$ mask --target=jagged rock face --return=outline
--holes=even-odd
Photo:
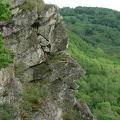
[[[52,73],[50,77],[50,81],[51,85],[50,86],[52,94],[52,97],[57,100],[56,101],[59,106],[60,107],[64,108],[68,108],[74,105],[75,101],[76,102],[74,98],[76,91],[76,90],[78,87],[74,81],[74,80],[83,75],[84,75],[84,72],[80,67],[71,57],[67,57],[66,60],[60,60],[53,62],[55,63],[50,64],[50,68],[52,69]]]
[[[43,10],[40,16],[37,13],[37,9],[35,9],[31,12],[29,11],[25,11],[25,12],[20,10],[13,16],[11,21],[5,24],[1,31],[5,36],[7,45],[9,45],[10,49],[12,49],[22,60],[26,65],[26,67],[34,66],[35,65],[43,62],[46,61],[45,53],[55,52],[58,51],[65,50],[67,46],[68,37],[65,29],[61,20],[61,16],[56,11],[59,9],[55,6],[51,5],[47,5],[46,4],[44,12]]]
[[[47,83],[47,93],[50,95],[46,97],[50,100],[44,101],[46,100],[42,101],[41,106],[41,111],[38,110],[33,112],[32,120],[62,120],[62,110],[64,110],[74,106],[76,104],[76,100],[74,96],[78,87],[74,81],[76,79],[85,74],[85,72],[67,53],[63,52],[68,46],[68,37],[65,28],[63,24],[61,15],[58,12],[58,7],[54,5],[45,5],[43,10],[39,15],[37,11],[37,3],[35,7],[32,11],[23,11],[20,7],[26,0],[10,0],[14,3],[11,8],[13,16],[9,22],[0,22],[0,32],[4,33],[5,39],[5,43],[8,47],[8,48],[16,53],[14,60],[15,72],[15,77],[12,78],[15,81],[11,82],[15,84],[12,85],[18,87],[13,87],[13,91],[16,90],[20,95],[22,91],[22,86],[25,82],[29,83],[36,82],[41,82],[43,81]],[[6,72],[7,79],[4,81],[9,81],[11,78]],[[4,86],[2,89],[6,86],[6,82],[1,82],[0,85]],[[17,115],[16,120],[21,120],[20,115]],[[6,96],[7,100],[11,100],[10,96]],[[3,75],[1,70],[0,77]],[[22,85],[19,81],[23,81]],[[15,107],[18,108],[19,104]],[[16,77],[20,79],[16,80]],[[16,102],[20,104],[20,101]],[[0,100],[3,102],[1,98],[1,95]],[[7,0],[2,0],[5,1]],[[53,101],[51,102],[48,101]],[[94,119],[89,119],[92,120]]]
[[[82,115],[81,119],[86,120],[97,120],[97,119],[91,112],[88,106],[86,105],[88,104],[83,103],[85,104],[81,103],[79,102],[81,101],[77,101],[75,104],[75,106],[74,107],[78,110],[76,111],[80,111],[78,112]]]

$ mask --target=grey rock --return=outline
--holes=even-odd
[[[50,52],[50,48],[45,46],[46,47],[42,47],[42,48],[44,52],[48,52],[49,53]]]
[[[31,66],[35,66],[34,65],[42,63],[44,60],[45,62],[44,53],[44,52],[39,45],[37,46],[36,46],[32,52],[29,50],[26,52],[28,54],[22,57],[24,58],[22,58],[24,63],[26,64],[27,68]],[[29,53],[29,51],[30,51],[30,52]]]
[[[52,44],[53,42],[52,40],[51,42],[52,46],[51,44],[52,48],[51,46],[51,51],[55,51],[57,48],[57,51],[61,51],[66,49],[68,45],[68,36],[65,28],[62,22],[61,22],[57,24],[55,28],[53,34],[54,32],[53,37],[55,39],[54,44]]]
[[[62,22],[62,18],[58,12],[57,13],[58,9],[59,8],[55,8],[57,7],[53,5],[46,5],[42,13],[41,14],[39,24],[41,25],[38,28],[38,33],[46,38],[49,43],[51,47],[51,51],[50,49],[51,52],[57,51],[61,51],[66,49],[68,45],[68,36],[66,32],[66,30]],[[49,23],[48,21],[49,19]]]
[[[45,24],[47,25],[39,26],[38,29],[38,33],[43,36],[47,39],[48,42],[49,40],[51,36],[50,37],[52,30],[53,32],[54,26],[55,25],[49,25],[49,23]]]
[[[19,14],[17,13],[21,12],[21,11],[18,7],[12,10],[12,15]]]
[[[40,36],[38,36],[38,41],[40,41],[40,45],[42,46],[46,46],[50,44],[49,43],[44,37]]]
[[[97,120],[97,119],[91,112],[87,104],[83,103],[85,104],[82,104],[78,101],[77,100],[74,107],[79,111],[82,116],[82,119],[85,120]]]
[[[31,11],[23,11],[19,12],[12,17],[11,21],[4,23],[6,25],[2,28],[4,29],[0,32],[4,32],[3,33],[5,37],[9,37],[26,27],[27,28],[32,25],[37,18],[38,18],[37,10],[35,7],[35,9],[30,12]]]
[[[21,102],[22,98],[21,99],[22,89],[22,84],[20,83],[18,78],[15,78],[14,73],[14,71],[13,66],[8,67],[10,68],[2,69],[0,72],[0,104],[4,104],[5,103],[13,105],[15,110],[15,113],[14,113],[16,117],[20,118],[20,114],[18,113],[20,113],[19,106]],[[17,120],[19,120],[18,118]]]
[[[59,108],[58,108],[52,104],[47,102],[44,102],[42,105],[42,112],[40,113],[41,112],[37,112],[33,113],[33,116],[32,120],[64,120],[61,118],[62,112],[63,111]]]
[[[50,64],[50,69],[51,67],[52,71],[50,78],[50,80],[51,86],[50,84],[51,90],[52,95],[51,95],[56,101],[57,105],[65,109],[74,105],[75,103],[74,95],[75,95],[77,91],[76,90],[78,87],[75,82],[74,80],[85,74],[85,72],[79,65],[79,64],[74,61],[71,57],[67,56],[64,55],[64,56],[61,57],[66,57],[66,60],[59,60],[59,59],[54,62],[52,63],[54,64]]]
[[[53,19],[55,14],[58,14],[57,10],[58,12],[58,7],[55,5],[45,5],[44,9],[39,16],[40,20],[39,21],[40,25],[44,25],[43,24],[48,22],[51,18]],[[61,19],[60,18],[60,20],[61,20]]]

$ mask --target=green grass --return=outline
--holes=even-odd
[[[68,56],[60,53],[51,53],[50,58],[48,61],[48,62],[53,63],[57,61],[66,61]]]
[[[5,103],[4,104],[0,104],[0,120],[13,120],[15,116],[14,115],[14,111],[15,113],[14,108],[11,104]]]
[[[23,103],[22,103],[20,108],[21,110],[21,114],[22,118],[30,119],[31,120],[31,116],[33,111],[41,111],[41,106],[44,101],[49,101],[50,99],[49,91],[48,88],[48,84],[47,80],[42,80],[40,81],[28,83],[25,83],[24,81],[23,86]]]
[[[37,10],[38,14],[40,14],[44,7],[44,1],[42,0],[38,0],[38,12]]]
[[[19,7],[23,10],[26,11],[27,10],[31,11],[35,8],[36,4],[36,1],[34,0],[26,0],[26,2],[21,6]],[[38,1],[37,6],[37,12],[40,13],[44,7],[44,3],[43,0],[38,0],[37,3]]]
[[[62,116],[63,120],[81,120],[81,118],[80,113],[74,108],[70,108],[72,109],[69,109],[65,111],[63,111],[63,115]]]
[[[9,89],[5,89],[3,92],[2,96],[3,94],[3,98],[4,97],[8,96],[9,92],[10,92]]]

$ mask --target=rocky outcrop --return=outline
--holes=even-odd
[[[80,101],[77,101],[74,106],[77,110],[77,112],[78,110],[81,115],[81,119],[86,120],[97,120],[97,119],[91,112],[89,108],[86,103],[80,103]]]
[[[5,42],[6,46],[16,54],[14,60],[14,64],[11,71],[12,75],[10,76],[7,69],[1,71],[0,76],[0,91],[2,94],[6,87],[7,89],[7,83],[10,87],[12,85],[11,89],[11,93],[9,93],[5,96],[0,96],[0,102],[4,103],[8,101],[14,105],[17,112],[15,115],[16,120],[28,119],[37,120],[62,120],[62,115],[64,111],[77,105],[75,97],[74,97],[77,91],[78,86],[76,84],[74,80],[85,74],[85,71],[81,68],[79,64],[72,59],[69,54],[64,51],[68,45],[68,38],[67,33],[62,21],[62,16],[58,12],[58,7],[54,5],[45,5],[43,9],[39,15],[38,10],[37,12],[38,6],[37,0],[33,10],[29,11],[30,10],[25,10],[25,11],[21,9],[22,4],[25,4],[25,0],[10,0],[14,3],[11,8],[12,12],[12,17],[10,21],[6,22],[0,22],[0,30],[4,35]],[[25,104],[29,108],[20,107]],[[32,115],[32,118],[27,118],[31,116],[29,115]],[[11,102],[16,100],[16,103]],[[85,117],[82,119],[87,120]],[[94,120],[92,117],[90,120]]]

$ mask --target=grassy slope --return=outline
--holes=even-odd
[[[77,98],[85,102],[87,102],[94,113],[99,119],[100,120],[119,120],[120,115],[119,114],[120,107],[119,106],[119,93],[120,85],[119,81],[120,75],[119,73],[120,69],[120,64],[117,64],[116,66],[115,62],[100,49],[96,48],[94,48],[81,39],[79,36],[74,33],[70,31],[69,30],[70,43],[68,51],[72,56],[73,58],[77,60],[80,64],[87,72],[86,76],[83,77],[78,80],[77,81],[80,87],[79,88],[79,92],[77,96]],[[106,110],[102,104],[106,104],[103,102],[107,102],[110,107],[109,106]]]

